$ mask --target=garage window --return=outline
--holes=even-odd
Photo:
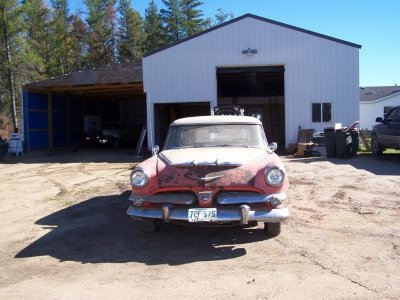
[[[312,122],[316,123],[327,122],[331,122],[332,118],[331,113],[331,103],[312,103]]]

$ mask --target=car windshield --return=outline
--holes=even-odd
[[[264,132],[261,126],[256,124],[216,124],[212,125],[195,125],[173,126],[170,127],[165,144],[164,149],[165,150],[181,148],[204,147],[249,147],[266,148],[268,144],[265,137]]]

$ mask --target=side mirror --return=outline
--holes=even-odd
[[[160,149],[159,150],[159,146],[157,145],[155,145],[152,150],[152,154],[153,156],[158,154]]]
[[[277,150],[278,146],[276,142],[273,142],[268,145],[269,149],[273,152]]]
[[[381,117],[377,117],[375,121],[378,123],[382,123],[383,122],[383,118]]]

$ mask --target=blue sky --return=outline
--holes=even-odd
[[[360,54],[360,86],[371,86],[400,85],[400,0],[262,0],[203,0],[202,10],[206,17],[214,17],[218,8],[222,8],[225,12],[231,12],[237,17],[249,13],[320,33],[361,45]],[[145,0],[132,0],[132,5],[143,17],[149,1]],[[71,13],[84,6],[80,0],[69,0]],[[156,0],[158,8],[162,8],[162,0]]]

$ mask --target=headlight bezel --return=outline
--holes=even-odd
[[[143,188],[147,186],[150,180],[150,179],[147,173],[141,168],[136,168],[131,172],[130,177],[131,185],[136,188]],[[134,177],[133,177],[135,174],[140,175],[144,183],[138,184],[137,181],[134,181]]]
[[[285,172],[280,168],[276,166],[272,167],[267,167],[265,171],[265,175],[264,177],[265,181],[269,186],[276,187],[280,186],[283,184],[285,177]],[[280,179],[277,181],[277,180],[273,178],[277,176],[279,176]]]

